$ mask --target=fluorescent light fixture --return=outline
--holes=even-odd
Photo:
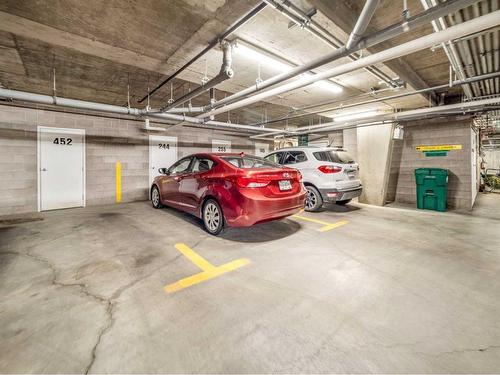
[[[245,57],[253,60],[262,65],[279,72],[288,71],[292,69],[291,65],[284,63],[268,55],[250,47],[238,41],[236,45],[236,53]]]
[[[237,41],[235,51],[236,53],[252,60],[277,72],[288,72],[295,66],[290,63],[281,61],[269,54],[260,51],[245,44],[240,41]],[[311,84],[315,87],[327,91],[338,93],[342,92],[344,88],[329,80],[322,80]],[[304,78],[312,75],[313,74],[308,72],[299,76],[299,80]]]
[[[338,116],[334,116],[333,119],[334,122],[344,122],[352,120],[362,119],[378,115],[380,113],[376,110],[370,110],[372,111],[361,112],[349,113]]]

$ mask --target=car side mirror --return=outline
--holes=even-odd
[[[169,175],[170,173],[167,168],[159,168],[158,171],[160,174]]]

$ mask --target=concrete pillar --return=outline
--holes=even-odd
[[[384,205],[389,173],[390,159],[390,149],[392,145],[393,124],[375,125],[374,126],[362,127],[356,129],[357,145],[357,157],[356,159],[359,164],[360,172],[360,178],[363,184],[363,192],[359,199],[359,202],[382,206]]]
[[[357,129],[355,128],[353,129],[344,129],[343,132],[343,147],[356,161],[357,159]]]

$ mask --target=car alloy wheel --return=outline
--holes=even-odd
[[[306,186],[307,193],[306,197],[305,208],[306,211],[317,211],[323,205],[323,201],[318,191],[315,187],[311,186]]]
[[[203,213],[203,219],[204,225],[207,231],[211,234],[215,235],[220,233],[223,228],[224,220],[220,207],[215,200],[210,199],[204,206]]]
[[[152,189],[151,196],[152,204],[154,208],[159,208],[161,207],[160,196],[159,191],[157,187],[155,187]]]

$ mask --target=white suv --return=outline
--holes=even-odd
[[[264,157],[266,160],[300,170],[303,177],[303,182],[308,192],[305,207],[305,211],[316,211],[320,209],[325,202],[334,202],[341,205],[350,202],[352,198],[358,197],[362,191],[361,181],[359,179],[359,169],[358,165],[346,151],[338,148],[328,147],[322,147],[307,146],[301,147],[288,148],[277,150]]]

